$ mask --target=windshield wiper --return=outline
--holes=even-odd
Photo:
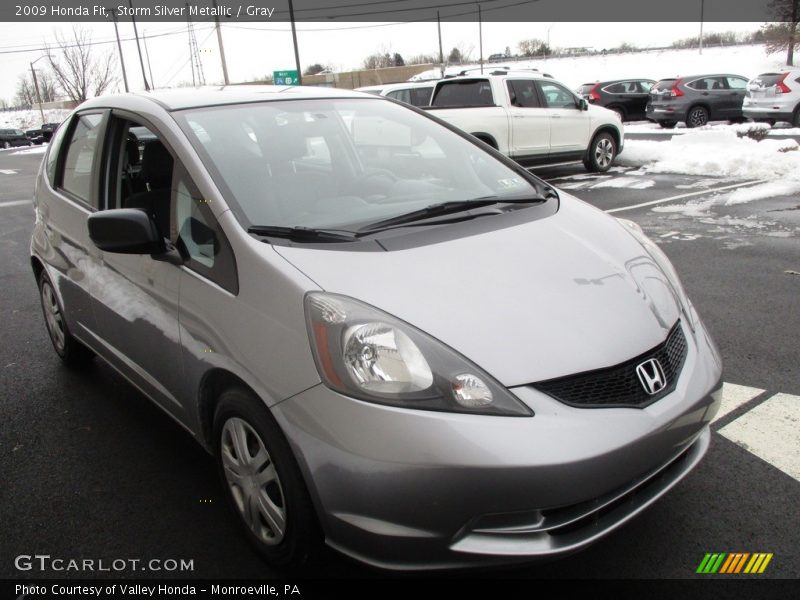
[[[502,203],[513,204],[531,204],[545,202],[546,198],[538,196],[519,198],[503,198],[493,196],[468,200],[450,201],[433,204],[421,209],[376,222],[363,227],[357,230],[357,236],[375,232],[395,226],[411,223],[429,218]]]
[[[306,242],[349,242],[357,240],[354,233],[343,230],[334,230],[318,229],[299,226],[293,227],[256,225],[248,228],[248,233],[262,236],[284,238],[291,241]]]

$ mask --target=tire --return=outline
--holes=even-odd
[[[46,327],[55,351],[66,365],[72,368],[84,368],[91,362],[95,355],[92,351],[71,335],[64,318],[64,312],[53,285],[46,273],[43,269],[38,279],[39,293]]]
[[[587,170],[591,172],[604,172],[608,170],[616,157],[617,149],[617,145],[612,135],[607,132],[600,132],[592,139],[587,156],[584,160],[584,165]]]
[[[686,123],[687,128],[694,128],[706,125],[709,120],[709,112],[704,106],[694,106],[687,112]]]
[[[294,456],[282,432],[263,402],[248,390],[236,387],[224,391],[219,398],[214,417],[213,432],[218,471],[228,503],[248,540],[271,566],[289,571],[295,571],[312,561],[322,548],[322,535],[311,500]]]
[[[800,106],[798,106],[795,110],[793,114],[792,123],[792,127],[796,128],[800,128]]]
[[[676,121],[668,121],[660,120],[662,121],[658,121],[659,126],[666,129],[672,129],[676,127],[677,123]]]
[[[11,146],[10,142],[6,141],[4,142],[3,143],[3,148],[5,149],[9,149]]]

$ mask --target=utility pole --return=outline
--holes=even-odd
[[[439,51],[440,67],[441,77],[444,78],[445,69],[444,62],[442,41],[441,30],[440,12],[437,9],[437,25],[438,31]]]
[[[298,45],[297,39],[296,26],[294,15],[293,4],[292,0],[288,1],[289,6],[291,25],[295,57],[296,67],[298,78],[298,84],[302,86],[302,72],[300,64]]]
[[[221,65],[222,65],[223,75],[225,85],[229,85],[229,79],[226,61],[219,17],[216,13],[217,4],[215,0],[213,2],[213,6],[215,14],[215,25],[220,53]]]
[[[35,70],[33,66],[35,62],[36,62],[47,55],[43,55],[38,58],[32,62],[29,63],[32,75],[39,107],[42,124],[44,124],[45,120],[43,111],[41,95]]]
[[[703,31],[704,9],[704,0],[700,0],[700,25],[699,48],[699,54],[702,55],[703,45]]]
[[[147,31],[143,30],[142,42],[143,42],[149,75],[150,77],[150,83],[155,90],[155,84],[150,61],[148,47],[146,41],[146,32]]]
[[[132,5],[132,0],[128,0],[131,16],[137,47],[145,90],[149,92],[150,88],[147,80],[143,58],[141,48],[139,41],[138,33]]]
[[[120,59],[120,63],[122,71],[125,93],[129,92],[128,80],[125,66],[121,43],[118,30],[117,19],[117,13],[116,8],[110,11],[112,16],[111,16],[114,26]]]
[[[482,35],[482,22],[481,7],[478,2],[478,13],[479,35],[479,59],[480,65],[481,73],[482,75],[484,71],[483,66],[483,58]]]

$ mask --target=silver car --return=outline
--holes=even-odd
[[[215,456],[226,494],[248,540],[276,567],[298,567],[324,544],[366,563],[393,569],[422,569],[518,562],[571,552],[592,543],[645,509],[691,471],[709,448],[709,423],[720,405],[721,358],[665,255],[633,223],[619,220],[553,188],[477,140],[412,107],[384,98],[330,88],[235,87],[106,96],[83,103],[57,132],[37,176],[31,257],[49,333],[58,356],[77,367],[99,356],[142,391]]]
[[[772,124],[778,121],[787,121],[794,127],[800,127],[800,69],[788,69],[781,72],[764,73],[757,76],[748,83],[746,95],[743,104],[743,115],[758,122],[766,122]]]

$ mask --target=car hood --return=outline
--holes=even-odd
[[[640,243],[617,220],[564,193],[559,211],[553,216],[502,229],[408,249],[385,252],[362,252],[278,246],[274,249],[326,291],[359,299],[410,323],[455,349],[510,387],[619,364],[662,343],[680,315],[680,306],[670,282]]]

